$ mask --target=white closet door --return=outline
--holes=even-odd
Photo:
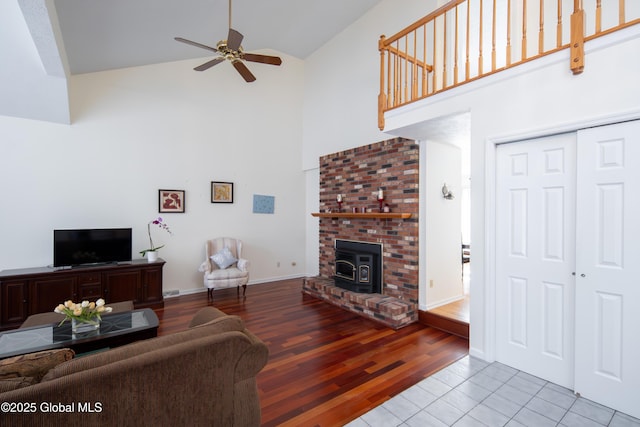
[[[640,417],[640,266],[640,121],[635,121],[590,129],[578,132],[578,158],[577,227],[576,336],[575,391],[588,398],[636,417]]]
[[[496,353],[498,361],[567,387],[573,387],[574,361],[574,294],[575,278],[572,274],[575,264],[575,134],[564,134],[503,145],[497,148],[496,231]]]

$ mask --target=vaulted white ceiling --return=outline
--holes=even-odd
[[[218,41],[227,37],[229,18],[229,0],[54,0],[70,68],[72,74],[81,73],[207,56],[206,51],[175,42],[173,38],[179,36],[212,46]],[[381,0],[233,0],[232,5],[232,26],[245,36],[243,47],[245,51],[271,49],[303,59],[356,20]]]

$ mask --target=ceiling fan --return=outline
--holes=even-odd
[[[252,82],[256,80],[255,76],[251,72],[244,63],[244,61],[254,62],[279,66],[282,62],[281,58],[273,56],[263,55],[244,52],[241,45],[243,39],[243,35],[231,27],[231,0],[229,0],[229,30],[227,39],[219,41],[215,48],[176,36],[174,40],[217,53],[219,56],[193,69],[197,71],[204,71],[228,59],[246,82]]]

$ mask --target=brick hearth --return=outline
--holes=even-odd
[[[335,286],[332,279],[319,277],[304,278],[303,285],[303,290],[305,293],[366,317],[379,321],[394,329],[400,328],[414,322],[416,314],[416,305],[398,299],[398,298],[376,294],[358,293],[346,290]]]
[[[337,209],[336,196],[341,193],[344,198],[343,211],[351,212],[353,207],[377,210],[376,194],[381,187],[385,195],[385,201],[393,212],[411,213],[411,219],[344,218],[320,218],[319,237],[319,276],[305,279],[304,292],[327,301],[364,316],[383,322],[391,327],[396,328],[418,321],[418,282],[419,238],[418,234],[419,178],[419,146],[413,141],[401,138],[397,138],[320,157],[320,212]],[[334,286],[332,278],[335,270],[334,239],[342,239],[383,244],[383,281],[381,294],[364,294],[351,292]]]

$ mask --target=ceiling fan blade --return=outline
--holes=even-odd
[[[224,61],[225,59],[221,57],[218,57],[201,65],[194,68],[194,70],[199,71],[204,71]]]
[[[243,53],[242,58],[248,61],[261,63],[279,66],[282,62],[281,58],[273,56],[262,55],[258,54],[247,53]]]
[[[229,31],[227,41],[227,47],[232,50],[237,51],[240,47],[241,43],[243,39],[243,35],[239,32],[229,27]]]
[[[217,49],[206,45],[202,44],[189,40],[179,37],[178,37],[173,38],[177,41],[191,45],[197,47],[215,52],[218,52]]]
[[[255,76],[254,76],[242,61],[238,60],[235,60],[231,62],[235,68],[241,75],[245,80],[247,82],[252,82],[256,80]]]

